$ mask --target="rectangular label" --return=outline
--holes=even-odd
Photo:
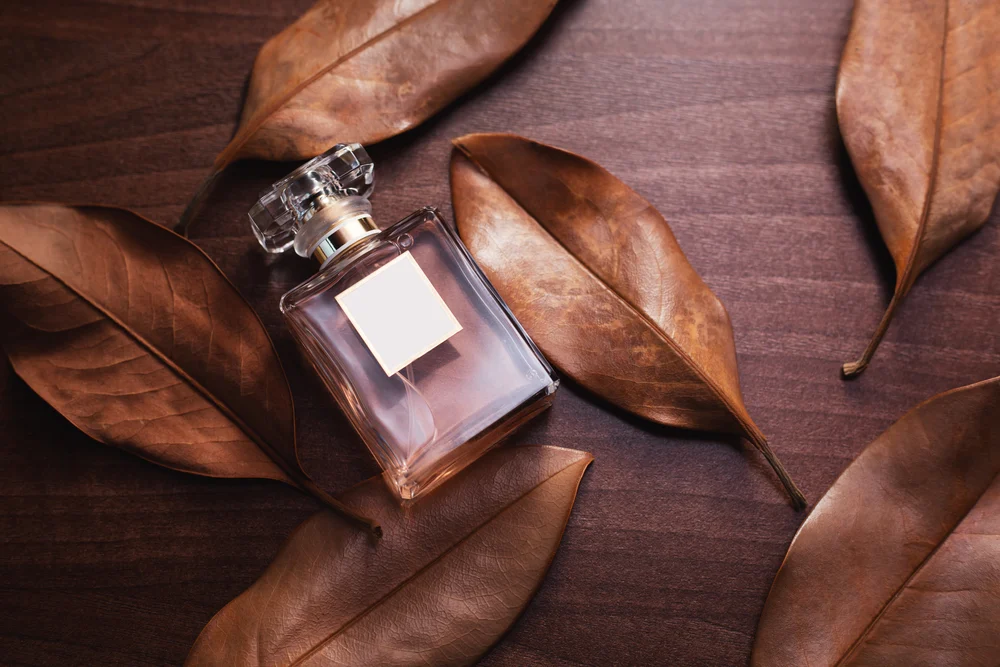
[[[336,300],[366,345],[388,376],[392,376],[460,331],[462,327],[440,295],[410,253],[406,252],[388,263],[336,296]]]

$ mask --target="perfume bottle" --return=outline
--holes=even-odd
[[[559,383],[552,369],[487,280],[458,237],[432,208],[423,208],[381,232],[373,221],[369,200],[374,184],[374,164],[360,144],[339,145],[302,166],[268,190],[248,214],[256,236],[267,252],[280,253],[292,248],[301,257],[313,257],[321,265],[317,274],[282,297],[280,307],[299,345],[384,471],[390,486],[402,501],[410,501],[439,485],[550,404]]]

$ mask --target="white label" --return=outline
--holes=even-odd
[[[392,376],[460,331],[463,328],[410,253],[406,252],[339,294],[336,299],[360,336],[388,376]]]

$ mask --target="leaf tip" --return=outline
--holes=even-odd
[[[470,151],[470,144],[492,140],[514,140],[531,143],[537,143],[525,138],[514,134],[501,132],[472,132],[453,139],[451,143],[455,147],[466,152]]]
[[[471,150],[469,144],[474,141],[479,137],[484,136],[480,133],[471,133],[452,139],[452,143],[453,149],[467,157],[471,157]]]

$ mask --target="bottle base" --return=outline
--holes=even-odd
[[[387,484],[404,506],[410,505],[438,487],[484,454],[527,422],[551,406],[558,384],[557,380],[529,398],[503,418],[442,457],[417,468],[386,470],[384,476]]]

